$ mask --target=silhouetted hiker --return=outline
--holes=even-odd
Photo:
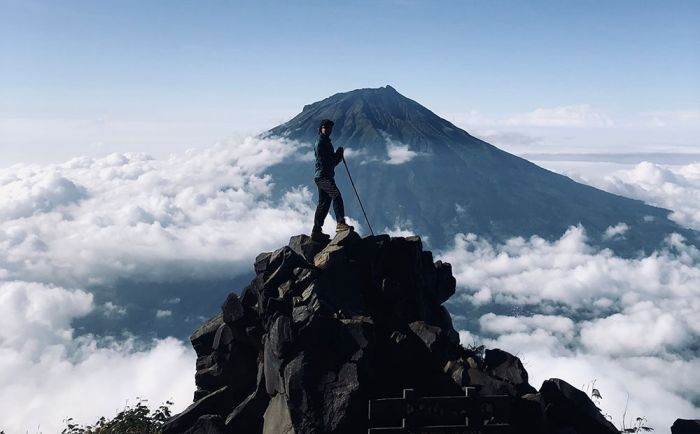
[[[345,222],[344,206],[343,200],[334,180],[335,168],[343,159],[344,148],[340,147],[334,151],[330,138],[334,122],[328,119],[323,119],[319,127],[319,138],[314,149],[315,157],[315,182],[318,188],[318,204],[316,209],[311,237],[316,240],[321,240],[327,237],[322,231],[322,226],[332,202],[337,223],[336,232],[354,229]]]

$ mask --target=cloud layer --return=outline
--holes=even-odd
[[[670,218],[685,227],[700,230],[700,161],[692,161],[692,154],[660,154],[659,157],[673,160],[673,155],[680,155],[682,160],[689,160],[689,164],[660,164],[644,161],[634,164],[615,163],[605,159],[605,155],[595,155],[591,157],[604,158],[600,161],[546,160],[538,160],[537,164],[570,177],[577,181],[588,184],[612,193],[640,200],[650,204],[671,210]]]
[[[651,204],[674,210],[669,217],[680,224],[700,231],[700,162],[681,166],[667,166],[646,162],[642,162],[631,169],[618,171],[610,174],[601,180],[593,180],[594,185],[607,191],[625,196],[639,199]]]
[[[40,166],[14,166],[0,171],[0,249],[9,255],[0,257],[0,278],[44,282],[72,287],[107,283],[125,275],[152,280],[177,279],[182,277],[205,278],[236,275],[249,266],[250,258],[262,250],[275,248],[287,240],[290,234],[308,231],[313,197],[307,190],[290,191],[281,200],[274,203],[270,200],[271,179],[261,173],[265,168],[282,160],[293,152],[293,146],[284,142],[249,138],[241,142],[185,153],[160,161],[141,154],[114,154],[101,159],[77,158],[60,165]]]
[[[109,416],[139,395],[156,404],[172,398],[180,410],[192,399],[194,355],[187,344],[173,339],[147,340],[134,336],[97,336],[73,330],[71,321],[98,312],[110,319],[129,315],[126,307],[111,301],[97,303],[87,288],[93,285],[107,285],[125,277],[156,282],[226,278],[248,271],[256,253],[284,245],[292,234],[309,231],[314,199],[307,190],[294,190],[275,200],[271,195],[274,180],[263,174],[266,168],[286,158],[298,158],[291,143],[249,138],[156,160],[144,154],[115,154],[99,159],[80,157],[58,165],[19,165],[0,170],[0,346],[0,398],[6,403],[0,429],[22,432],[40,425],[43,432],[57,431],[62,419],[69,415],[86,424],[101,415]],[[697,378],[700,324],[693,312],[700,311],[700,253],[677,236],[669,237],[665,248],[647,257],[626,260],[588,246],[584,227],[572,227],[561,239],[551,243],[539,238],[513,239],[503,245],[492,245],[472,234],[456,236],[454,248],[440,255],[452,264],[461,289],[450,304],[453,314],[464,315],[466,306],[482,310],[472,329],[461,332],[465,343],[475,339],[521,354],[536,384],[548,376],[559,376],[579,386],[596,378],[606,400],[601,405],[617,419],[629,391],[630,413],[647,416],[661,431],[671,418],[697,415]],[[641,165],[631,171],[612,174],[605,188],[673,208],[678,219],[697,223],[693,199],[700,190],[696,164],[681,168]],[[395,144],[387,147],[389,161],[402,164],[417,156]],[[154,320],[165,322],[174,320],[175,299],[152,312]],[[608,228],[610,238],[624,238],[627,227],[621,224]],[[391,230],[396,236],[410,233],[397,226]]]
[[[87,335],[76,337],[70,323],[72,319],[85,315],[95,309],[92,295],[80,290],[28,282],[13,281],[0,283],[0,400],[3,404],[0,428],[10,432],[60,432],[62,420],[71,417],[83,423],[93,422],[101,415],[112,417],[129,401],[139,396],[150,399],[156,405],[171,399],[175,400],[177,408],[184,408],[190,399],[194,387],[193,372],[195,354],[184,343],[172,338],[143,343],[131,337],[123,339],[103,338]]]
[[[111,301],[98,305],[88,288],[94,285],[109,285],[120,279],[163,282],[185,279],[213,280],[248,272],[255,254],[284,245],[292,234],[308,231],[313,212],[312,195],[306,190],[291,190],[278,200],[271,199],[272,180],[262,172],[268,167],[295,154],[293,143],[249,138],[204,149],[193,150],[158,161],[144,154],[114,154],[98,159],[83,157],[52,165],[16,165],[0,171],[0,307],[0,398],[4,404],[0,430],[59,432],[63,418],[70,417],[81,423],[94,422],[101,415],[110,417],[139,395],[157,405],[171,398],[179,410],[192,402],[194,355],[188,344],[172,338],[149,340],[136,336],[95,336],[83,330],[79,335],[71,326],[73,320],[98,312],[108,319],[128,316],[127,308]],[[155,321],[171,321],[172,311],[166,307],[153,312]]]
[[[572,227],[557,241],[549,242],[538,237],[513,239],[502,245],[492,245],[472,234],[455,236],[455,247],[439,256],[452,264],[459,288],[450,306],[453,312],[469,306],[501,312],[481,314],[475,327],[461,332],[462,343],[469,344],[477,341],[518,354],[523,360],[536,388],[547,378],[560,377],[581,388],[595,380],[604,397],[601,405],[619,427],[629,393],[629,416],[645,416],[658,431],[664,431],[677,417],[696,417],[700,400],[700,378],[694,374],[700,367],[700,320],[696,314],[700,309],[700,251],[675,234],[667,239],[665,248],[646,257],[627,259],[616,257],[609,250],[597,251],[590,246],[583,227]],[[622,234],[621,228],[612,228],[611,233]]]
[[[560,127],[591,127],[610,126],[614,123],[606,116],[593,110],[591,106],[587,104],[561,106],[546,108],[538,108],[530,112],[513,115],[505,120],[505,125],[516,126]]]

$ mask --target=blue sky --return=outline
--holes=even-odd
[[[388,85],[470,131],[512,152],[691,151],[700,144],[700,2],[694,1],[464,1],[438,2],[411,0],[336,2],[314,1],[105,2],[0,0],[0,146],[3,150],[0,165],[29,161],[55,161],[77,155],[135,151],[163,154],[269,128],[295,115],[302,106],[340,91]]]

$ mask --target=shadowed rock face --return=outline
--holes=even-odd
[[[362,238],[354,232],[343,232],[327,244],[318,244],[303,234],[292,238],[289,245],[270,253],[259,254],[255,263],[256,278],[238,295],[231,293],[222,306],[222,313],[211,318],[190,337],[197,354],[195,403],[166,423],[164,433],[367,433],[367,407],[369,398],[401,397],[403,389],[413,389],[422,396],[463,396],[465,386],[474,386],[480,395],[506,395],[512,397],[515,427],[523,432],[557,432],[569,426],[575,432],[615,433],[586,395],[560,380],[550,380],[540,394],[528,382],[528,375],[518,358],[502,350],[487,350],[485,355],[462,347],[447,310],[441,305],[456,291],[450,265],[434,260],[430,251],[424,251],[419,237],[394,238],[384,235]]]
[[[677,419],[671,427],[672,434],[700,434],[700,420],[695,420]]]

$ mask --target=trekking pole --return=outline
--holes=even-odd
[[[342,159],[345,167],[352,186],[354,190],[364,216],[366,220],[372,236],[374,236],[374,234],[370,223],[368,219],[364,208],[356,188],[351,175],[347,164],[343,155]]]

